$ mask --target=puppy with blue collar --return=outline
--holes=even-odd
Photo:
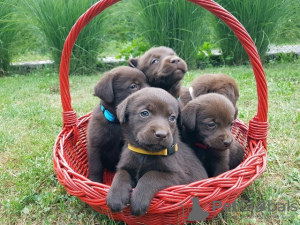
[[[87,136],[87,146],[89,175],[89,179],[95,182],[103,182],[103,173],[104,169],[115,172],[117,163],[118,163],[122,147],[124,143],[120,124],[118,119],[116,116],[116,107],[129,95],[147,86],[147,80],[145,75],[140,70],[126,66],[121,66],[111,70],[111,71],[105,73],[94,89],[94,95],[100,98],[100,103],[94,109],[88,125]]]

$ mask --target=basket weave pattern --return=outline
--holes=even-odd
[[[249,121],[249,125],[237,119],[232,132],[235,137],[245,148],[245,159],[236,169],[223,173],[216,177],[202,180],[186,185],[173,186],[158,192],[153,199],[147,214],[137,218],[131,215],[128,207],[121,213],[111,213],[107,207],[105,199],[113,177],[113,174],[105,172],[104,177],[104,184],[92,182],[88,178],[87,148],[86,139],[87,126],[92,114],[90,113],[78,119],[76,113],[71,106],[71,99],[69,85],[69,66],[72,49],[78,36],[81,31],[91,20],[105,9],[120,0],[102,0],[93,5],[87,12],[80,17],[73,27],[68,36],[65,43],[62,55],[60,69],[60,82],[61,98],[63,110],[63,128],[57,138],[54,146],[53,159],[54,167],[59,181],[65,188],[69,194],[76,196],[96,210],[101,213],[109,215],[112,219],[124,221],[129,224],[141,223],[150,224],[180,224],[186,221],[186,215],[183,214],[183,205],[186,210],[191,207],[192,203],[191,199],[198,195],[200,204],[203,210],[209,212],[208,220],[218,215],[222,208],[213,211],[213,201],[219,201],[223,203],[232,203],[241,193],[244,189],[248,186],[259,176],[263,173],[266,167],[266,141],[268,128],[267,113],[268,109],[267,100],[267,88],[265,76],[260,59],[255,46],[249,35],[242,25],[227,11],[212,0],[190,0],[194,3],[208,10],[224,21],[234,32],[244,47],[250,59],[256,81],[258,100],[257,114]]]

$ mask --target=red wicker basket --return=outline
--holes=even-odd
[[[249,121],[249,125],[237,119],[233,132],[238,141],[245,147],[245,159],[236,169],[231,170],[216,177],[198,181],[187,185],[173,186],[165,189],[157,193],[153,199],[147,214],[137,218],[131,215],[128,207],[121,213],[111,213],[106,204],[106,197],[113,174],[105,173],[104,176],[105,182],[102,184],[93,182],[88,179],[87,148],[86,143],[86,134],[88,122],[91,117],[91,113],[79,118],[71,106],[71,100],[69,86],[69,66],[72,49],[77,38],[82,29],[96,16],[108,7],[116,3],[121,0],[102,0],[95,4],[80,17],[71,30],[65,42],[61,60],[59,77],[60,81],[61,98],[63,109],[63,128],[58,136],[54,146],[53,158],[54,166],[59,182],[64,186],[68,193],[77,197],[88,204],[97,211],[107,215],[116,220],[120,220],[130,224],[140,223],[145,224],[181,224],[187,219],[184,210],[192,206],[191,198],[198,195],[200,204],[203,210],[209,212],[208,220],[219,214],[222,208],[213,211],[213,201],[219,201],[223,204],[228,203],[233,203],[245,188],[265,171],[267,160],[266,141],[268,128],[267,113],[268,109],[267,98],[267,88],[265,76],[259,56],[254,43],[245,29],[236,18],[215,2],[211,0],[189,0],[192,2],[208,10],[226,23],[234,32],[244,47],[250,59],[253,69],[256,81],[258,100],[257,114]]]

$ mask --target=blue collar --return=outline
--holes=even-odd
[[[106,119],[111,122],[118,122],[115,116],[110,112],[101,104],[100,105],[101,111],[102,111]]]

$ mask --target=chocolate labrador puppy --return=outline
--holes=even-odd
[[[88,124],[87,137],[88,167],[89,165],[89,179],[96,182],[103,182],[103,170],[107,169],[111,171],[116,171],[116,166],[119,160],[121,150],[124,143],[120,124],[116,116],[116,108],[119,104],[122,101],[131,94],[147,86],[145,75],[140,70],[126,66],[121,66],[111,70],[111,71],[105,73],[94,89],[95,95],[101,99],[100,104],[94,108],[91,119]]]
[[[210,178],[234,168],[242,162],[244,154],[243,148],[234,138],[231,131],[234,121],[235,110],[233,105],[230,100],[223,95],[215,93],[211,93],[202,95],[189,102],[182,110],[183,140],[193,148],[195,153],[199,158],[203,164]]]
[[[117,107],[117,114],[123,130],[124,137],[127,142],[124,147],[118,164],[116,173],[106,199],[108,206],[112,212],[120,212],[130,203],[131,213],[136,216],[140,216],[147,212],[151,201],[154,195],[159,191],[169,186],[176,185],[185,184],[202,179],[207,178],[207,174],[201,163],[190,148],[180,141],[176,125],[179,118],[179,109],[178,102],[169,93],[162,89],[150,87],[152,88],[145,88],[133,94],[127,98]]]
[[[218,93],[223,95],[229,98],[230,102],[231,101],[235,108],[235,114],[234,118],[236,119],[238,114],[238,109],[236,105],[237,101],[239,97],[239,90],[237,85],[234,79],[231,77],[225,74],[205,74],[196,78],[191,84],[189,88],[183,87],[181,88],[181,92],[180,101],[183,106],[193,99],[201,95],[209,93]]]
[[[187,71],[187,65],[185,61],[177,56],[177,54],[170,48],[162,46],[158,47],[154,47],[146,52],[139,58],[133,58],[128,61],[129,65],[138,69],[142,71],[146,76],[151,87],[158,87],[163,89],[167,91],[177,99],[180,95],[181,81]]]

